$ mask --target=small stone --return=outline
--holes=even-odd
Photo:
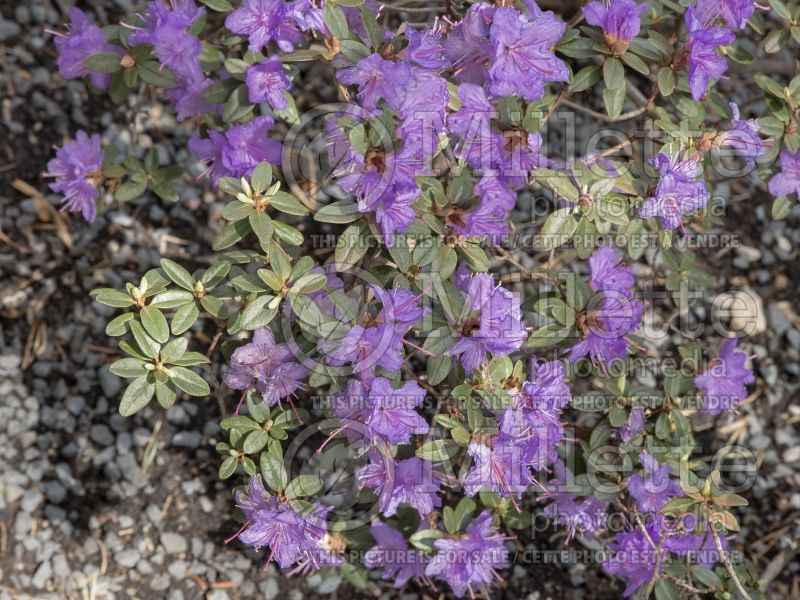
[[[27,490],[23,496],[20,505],[23,510],[28,513],[32,513],[37,510],[44,500],[44,496],[39,490]]]
[[[111,446],[114,442],[114,437],[108,426],[104,424],[97,424],[90,427],[89,436],[92,441],[102,446]]]
[[[161,542],[166,552],[170,554],[178,554],[185,553],[188,549],[188,544],[185,538],[179,534],[170,532],[161,534]]]
[[[269,578],[264,580],[259,583],[259,589],[264,596],[265,600],[272,600],[277,596],[279,592],[279,588],[277,580],[273,578]]]
[[[66,498],[67,492],[63,485],[58,481],[48,481],[43,484],[44,492],[50,502],[54,504],[59,504]]]
[[[112,373],[107,366],[105,366],[98,370],[98,377],[103,393],[107,398],[114,399],[118,394],[122,386],[122,382],[120,378]]]
[[[138,564],[140,557],[139,552],[134,549],[127,549],[119,552],[114,555],[115,560],[121,567],[132,568]]]
[[[191,448],[193,449],[198,447],[201,443],[202,437],[200,433],[196,431],[180,431],[174,435],[171,442],[173,446]]]
[[[31,584],[38,589],[43,589],[52,575],[52,568],[49,561],[43,561],[36,570],[31,581]]]
[[[800,444],[784,451],[783,456],[783,460],[787,463],[792,464],[800,461]]]
[[[152,590],[157,591],[163,591],[169,588],[170,584],[170,579],[168,574],[161,574],[151,579],[149,586]]]

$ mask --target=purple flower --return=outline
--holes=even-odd
[[[569,71],[565,64],[553,54],[550,48],[560,39],[566,27],[564,23],[555,19],[552,12],[543,12],[529,18],[510,6],[495,9],[490,31],[494,54],[492,63],[488,70],[489,80],[488,90],[494,97],[518,95],[529,101],[536,101],[545,94],[544,83],[551,81],[568,81]]]
[[[695,377],[695,386],[703,391],[702,398],[702,411],[716,416],[726,409],[735,409],[748,395],[746,386],[755,380],[752,370],[746,366],[747,357],[746,353],[737,348],[737,340],[733,338],[725,341],[721,347],[719,357],[712,362],[708,369]]]
[[[204,79],[198,58],[203,48],[198,39],[186,31],[204,13],[204,9],[196,6],[193,0],[181,0],[171,3],[172,10],[160,1],[154,0],[148,3],[148,10],[144,18],[144,27],[136,30],[131,34],[129,41],[132,46],[147,44],[153,45],[155,55],[163,65],[173,71],[179,81],[186,82]]]
[[[208,139],[190,138],[189,149],[202,160],[211,163],[206,172],[211,174],[212,183],[216,183],[221,176],[242,177],[249,177],[257,165],[264,161],[279,165],[281,161],[282,145],[278,142],[271,139],[267,135],[274,122],[270,116],[262,116],[252,119],[248,124],[236,125],[227,130],[224,135],[210,130]]]
[[[177,118],[181,120],[210,113],[218,113],[222,110],[219,104],[213,104],[206,102],[203,98],[203,92],[215,82],[211,79],[203,76],[202,78],[185,81],[164,90],[164,95],[174,104],[177,111]]]
[[[516,495],[522,495],[533,482],[533,478],[529,466],[529,460],[526,455],[524,445],[508,435],[501,433],[486,444],[476,441],[470,442],[467,450],[473,461],[472,469],[461,479],[466,495],[473,496],[481,491],[490,491],[499,495],[512,498]]]
[[[255,389],[260,393],[268,406],[272,406],[282,399],[290,396],[298,389],[309,372],[308,368],[297,362],[286,344],[276,344],[271,329],[264,327],[255,331],[252,342],[236,349],[231,357],[231,364],[224,376],[224,381],[229,388],[240,390]]]
[[[401,505],[408,505],[418,511],[421,517],[430,514],[443,503],[439,494],[442,476],[434,470],[431,462],[414,457],[398,461],[372,449],[369,453],[370,463],[358,470],[356,476],[362,485],[373,489],[378,497],[378,504],[382,514],[387,517],[395,515]]]
[[[663,518],[656,518],[645,524],[646,532],[638,527],[630,531],[617,532],[615,538],[606,545],[614,554],[602,566],[607,573],[626,579],[628,584],[623,592],[624,597],[628,597],[654,577],[657,563],[662,567],[670,551],[679,554],[691,553],[692,560],[707,568],[712,567],[719,559],[711,533],[706,532],[695,534],[676,528],[668,530]],[[721,537],[723,550],[727,550],[727,538]]]
[[[277,56],[271,56],[258,64],[249,66],[246,71],[246,83],[248,90],[250,102],[256,103],[267,102],[273,109],[280,110],[288,108],[288,101],[283,92],[291,87],[291,81],[284,69],[280,60]]]
[[[67,34],[55,33],[55,45],[58,52],[57,64],[61,75],[66,79],[74,79],[89,75],[91,81],[94,86],[101,89],[107,88],[111,78],[111,74],[92,72],[85,66],[85,60],[93,55],[101,53],[115,53],[121,56],[125,53],[121,48],[108,42],[101,28],[89,22],[87,16],[79,9],[74,7],[69,10],[70,26]]]
[[[398,589],[402,587],[412,578],[425,578],[425,569],[428,559],[419,549],[409,548],[404,535],[381,521],[375,521],[371,526],[370,531],[376,543],[364,556],[364,564],[368,567],[373,568],[382,566],[384,570],[382,576],[383,580],[393,580],[394,588]]]
[[[557,459],[556,447],[564,440],[564,430],[560,418],[560,411],[569,404],[572,398],[570,390],[564,380],[565,374],[565,364],[560,361],[537,363],[535,357],[531,359],[531,381],[526,381],[518,393],[512,393],[510,403],[500,417],[500,432],[512,437],[523,448],[527,463],[537,470],[542,470]]]
[[[629,442],[642,432],[645,428],[644,407],[637,405],[632,408],[627,421],[622,427],[618,428],[620,439],[624,442]]]
[[[616,55],[621,55],[627,50],[630,40],[639,34],[641,21],[640,16],[647,4],[638,4],[633,0],[594,0],[582,8],[588,24],[603,28],[606,42]]]
[[[49,184],[50,189],[64,195],[64,210],[75,212],[80,211],[87,222],[93,222],[96,216],[95,200],[100,196],[99,186],[102,181],[102,168],[103,154],[100,134],[95,134],[90,137],[83,131],[78,131],[75,140],[69,141],[56,151],[56,157],[48,162],[46,176],[55,178],[55,181]]]
[[[468,275],[462,267],[456,279],[456,287],[466,294],[465,310],[470,312],[459,322],[460,336],[454,346],[448,349],[447,355],[458,356],[467,374],[471,372],[485,359],[487,352],[497,356],[507,355],[520,348],[528,333],[522,320],[521,300],[509,291],[494,283],[491,275],[483,274]]]
[[[595,295],[591,300],[586,312],[578,317],[578,328],[585,338],[568,350],[569,360],[573,362],[589,355],[594,363],[604,366],[615,360],[624,359],[628,351],[627,335],[637,330],[641,322],[644,308],[643,304],[626,293],[614,290],[608,290]]]
[[[333,555],[327,545],[326,517],[330,510],[315,501],[310,510],[302,515],[296,512],[290,505],[267,493],[259,476],[254,476],[249,480],[247,492],[237,491],[236,502],[245,514],[245,524],[237,536],[243,543],[259,548],[267,546],[271,549],[268,561],[275,560],[281,568],[286,568],[296,563],[302,568],[311,568],[315,570],[325,565],[342,563],[341,558]]]
[[[408,45],[399,54],[402,59],[406,60],[423,69],[433,71],[439,71],[450,66],[450,62],[445,55],[441,37],[441,32],[433,29],[425,29],[421,32],[407,26],[404,35],[408,41]]]
[[[232,12],[226,17],[225,26],[234,33],[248,36],[249,50],[258,52],[268,45],[270,41],[275,41],[280,49],[285,52],[291,52],[295,44],[301,41],[304,37],[298,28],[296,22],[288,17],[292,6],[281,0],[244,0],[239,8]]]
[[[701,165],[696,160],[688,159],[682,161],[675,157],[661,153],[652,159],[652,163],[659,169],[660,177],[655,191],[655,195],[646,199],[639,209],[639,215],[646,218],[658,217],[661,225],[667,229],[675,229],[683,223],[683,215],[706,206],[709,196],[705,183],[700,177],[702,173]]]
[[[651,544],[649,538],[658,537],[656,524],[647,526],[648,534],[640,529],[629,531],[618,532],[613,540],[609,541],[606,547],[614,553],[602,566],[608,574],[627,579],[627,585],[623,592],[623,597],[628,597],[652,578],[655,572],[658,552]]]
[[[717,135],[713,145],[720,147],[725,147],[735,149],[739,155],[745,159],[748,166],[752,168],[755,160],[766,154],[766,149],[760,135],[760,123],[758,119],[741,120],[738,106],[734,102],[729,103],[732,113],[732,128]]]
[[[447,538],[436,540],[433,545],[437,552],[432,558],[425,571],[426,575],[446,582],[452,589],[454,594],[460,598],[468,591],[473,595],[480,593],[487,593],[491,585],[500,578],[496,570],[509,568],[508,552],[503,543],[506,538],[499,534],[492,524],[492,512],[486,509],[469,524],[464,535],[453,539]]]
[[[409,443],[412,435],[423,435],[430,429],[426,420],[414,409],[425,400],[426,392],[420,385],[413,381],[408,381],[401,387],[397,389],[393,388],[390,381],[382,377],[377,377],[372,382],[367,400],[369,410],[366,421],[366,425],[372,437],[381,439],[390,444],[396,445]]]
[[[590,285],[595,291],[610,290],[622,291],[631,289],[635,282],[634,276],[630,268],[622,264],[613,249],[609,247],[602,247],[595,251],[589,258],[590,271],[591,275],[589,281]]]
[[[355,66],[343,69],[338,73],[338,78],[341,83],[359,86],[358,100],[361,106],[368,110],[375,109],[380,98],[385,99],[390,108],[398,108],[403,89],[412,80],[412,71],[410,65],[403,61],[392,61],[384,59],[376,52],[359,61]]]
[[[671,471],[669,465],[661,465],[648,453],[642,452],[640,459],[644,468],[644,476],[637,473],[630,476],[628,483],[628,492],[634,500],[639,511],[643,513],[657,514],[672,498],[682,495],[681,487],[674,481],[669,478]]]
[[[483,86],[486,78],[486,70],[493,60],[494,50],[489,35],[492,18],[495,9],[484,3],[475,3],[470,6],[463,19],[450,32],[445,43],[445,56],[451,63],[455,71],[454,78],[459,83],[467,83]]]
[[[734,30],[743,29],[754,12],[755,6],[754,0],[699,0],[697,3],[697,9],[699,13],[704,15],[708,20],[712,21],[718,18],[722,18],[725,23],[729,28]]]
[[[769,182],[769,192],[775,196],[780,196],[795,193],[800,199],[800,150],[792,154],[788,149],[783,149],[779,156],[779,160],[781,168],[781,172],[774,175]]]
[[[570,487],[573,477],[571,470],[559,458],[553,464],[554,476],[550,481],[549,488],[543,499],[552,500],[542,511],[557,524],[568,529],[568,539],[572,538],[578,530],[590,540],[598,530],[606,527],[608,520],[608,502],[599,500],[593,496],[580,496],[573,492]]]
[[[696,6],[690,6],[685,13],[684,18],[689,35],[687,45],[688,75],[691,92],[694,100],[700,100],[705,94],[711,81],[721,78],[727,69],[727,60],[717,51],[720,46],[732,43],[735,39],[735,35],[730,31],[722,27],[710,25],[712,20],[703,11],[704,7],[700,4]]]

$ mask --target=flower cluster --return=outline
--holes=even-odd
[[[658,596],[678,597],[678,583],[697,589],[697,571],[665,569],[670,553],[705,567],[725,559],[695,552],[725,548],[742,499],[719,488],[719,479],[699,462],[675,463],[697,451],[685,400],[696,397],[702,412],[716,415],[744,403],[755,377],[735,339],[727,340],[717,357],[688,374],[640,385],[628,376],[645,310],[632,261],[645,261],[676,298],[684,279],[703,280],[697,257],[685,241],[686,227],[709,202],[713,177],[703,178],[713,151],[732,150],[749,167],[780,157],[768,189],[779,197],[800,192],[800,136],[795,136],[800,84],[784,86],[756,79],[779,108],[773,120],[742,119],[738,106],[710,94],[737,53],[730,46],[755,10],[752,0],[698,0],[686,8],[625,0],[593,0],[569,23],[531,1],[476,3],[423,27],[380,14],[376,1],[249,0],[197,3],[193,0],[151,0],[142,14],[103,30],[74,8],[68,33],[55,35],[59,70],[65,78],[85,77],[119,103],[146,85],[160,89],[186,130],[189,148],[224,205],[213,262],[193,271],[168,260],[122,290],[96,289],[96,301],[125,310],[106,327],[127,357],[112,364],[112,372],[131,379],[119,407],[125,416],[143,409],[154,399],[167,409],[183,394],[209,396],[211,387],[191,367],[225,356],[224,385],[242,393],[234,415],[221,420],[221,478],[250,477],[234,494],[244,522],[233,538],[259,549],[288,573],[339,567],[354,585],[366,586],[373,568],[398,588],[408,584],[447,587],[457,596],[488,594],[511,562],[510,529],[526,530],[536,509],[575,537],[611,551],[604,570],[627,581],[626,595],[656,586]],[[163,171],[156,154],[104,160],[100,136],[78,132],[48,164],[49,187],[91,222],[106,190],[130,201],[150,189],[160,196]],[[557,156],[549,129],[566,106],[581,109],[578,118],[598,119],[593,87],[602,80],[603,121],[629,127],[638,158],[613,158],[618,147],[578,156]],[[299,114],[314,98],[307,76],[327,73],[341,102],[316,126]],[[331,168],[315,182],[298,177],[296,142],[309,134]],[[351,503],[337,503],[321,488],[337,478],[341,453],[345,453]],[[206,354],[187,349],[206,319],[220,332]],[[655,151],[639,138],[645,120],[665,139]],[[532,229],[536,252],[522,253],[510,241]],[[653,85],[650,97],[623,114],[623,105],[640,99],[632,84]],[[336,235],[335,248],[323,248],[306,238],[320,233]],[[666,517],[699,515],[705,520],[681,529]],[[625,508],[625,529],[613,531],[611,506]],[[719,594],[741,583],[718,568]],[[698,345],[676,344],[681,356],[703,357]],[[620,447],[620,464],[604,463],[608,444]],[[688,470],[699,491],[677,480],[677,465]],[[615,248],[602,243],[599,236],[629,240]],[[657,253],[635,245],[657,239]],[[534,218],[520,219],[521,207],[531,207]]]

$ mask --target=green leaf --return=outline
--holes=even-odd
[[[356,205],[352,200],[344,200],[335,202],[323,207],[315,213],[314,218],[316,221],[328,223],[341,224],[346,224],[357,220],[362,216]]]
[[[247,305],[242,312],[242,318],[241,325],[243,329],[252,330],[265,326],[271,322],[277,312],[277,306],[272,307],[268,306],[275,298],[270,295],[264,295],[258,297]]]
[[[268,215],[264,212],[255,211],[249,214],[248,220],[251,227],[261,242],[265,244],[269,243],[272,237],[273,231],[272,221]]]
[[[131,321],[129,325],[132,334],[140,351],[150,358],[157,358],[160,348],[159,344],[148,335],[140,323],[136,321]]]
[[[261,194],[268,189],[272,181],[272,165],[265,161],[260,163],[255,168],[251,177],[251,181],[254,194]]]
[[[171,321],[171,330],[174,335],[180,335],[189,329],[196,321],[199,315],[199,310],[195,303],[182,305],[174,314]]]
[[[337,267],[340,271],[345,270],[357,264],[366,253],[369,247],[367,242],[362,235],[362,228],[360,224],[354,224],[347,227],[337,240],[334,256]]]
[[[645,62],[635,54],[627,52],[620,57],[623,63],[628,66],[632,68],[638,72],[646,76],[649,75],[649,68]]]
[[[173,406],[177,398],[177,394],[175,386],[170,382],[163,382],[157,381],[155,384],[155,394],[158,402],[164,409],[168,409]]]
[[[450,371],[452,366],[452,357],[443,355],[442,356],[432,357],[428,359],[426,368],[427,372],[427,377],[429,385],[437,385],[445,379]]]
[[[458,453],[460,447],[456,443],[450,440],[440,440],[429,441],[416,450],[416,456],[426,461],[439,462],[447,461]]]
[[[279,241],[290,246],[298,246],[302,244],[304,240],[302,233],[294,227],[273,219],[274,235]]]
[[[180,359],[185,354],[188,344],[188,340],[184,338],[175,338],[168,343],[161,349],[160,356],[165,363],[171,364],[175,364],[175,361]]]
[[[681,595],[677,586],[673,581],[664,579],[658,579],[655,584],[654,588],[656,600],[680,600]]]
[[[168,309],[180,307],[194,302],[194,296],[191,292],[181,289],[170,289],[156,295],[150,303],[150,306],[156,307],[160,309]]]
[[[198,352],[191,351],[189,352],[185,352],[181,358],[174,360],[173,364],[179,366],[192,366],[209,363],[209,358]]]
[[[133,358],[125,358],[115,361],[108,369],[114,374],[120,377],[129,378],[135,378],[147,375],[148,372],[145,368],[145,361]]]
[[[219,470],[219,478],[224,480],[232,476],[236,470],[238,463],[237,458],[233,456],[229,456],[221,463]]]
[[[160,262],[161,267],[169,278],[175,283],[186,290],[190,291],[194,290],[195,281],[190,272],[177,263],[167,258],[163,258]]]
[[[383,43],[383,30],[370,10],[362,6],[360,12],[365,31],[369,42],[373,49],[377,49]]]
[[[135,379],[126,389],[120,402],[119,411],[122,416],[130,416],[143,409],[149,403],[153,396],[155,389],[154,384],[148,382],[148,376],[142,376]]]
[[[160,87],[171,87],[175,85],[176,81],[175,76],[167,69],[163,68],[159,62],[155,61],[149,61],[146,63],[137,65],[137,71],[141,79],[147,83],[153,85]]]
[[[603,68],[603,76],[604,82],[607,88],[618,88],[623,87],[625,79],[624,67],[621,61],[618,58],[610,57],[604,61]]]
[[[666,97],[672,94],[676,85],[674,71],[668,67],[662,67],[659,71],[657,77],[658,86],[661,94]]]
[[[349,34],[349,30],[346,18],[342,9],[332,2],[325,2],[323,9],[323,20],[333,35],[340,40],[347,38]]]
[[[308,209],[293,195],[282,191],[278,191],[270,198],[270,206],[283,213],[298,216],[307,216],[309,213]]]
[[[267,444],[270,438],[269,433],[259,428],[248,433],[245,439],[242,449],[247,454],[254,454],[260,452]]]
[[[600,67],[597,65],[590,65],[583,68],[574,75],[569,85],[570,91],[574,93],[583,91],[591,87],[600,80],[602,75]]]
[[[301,497],[313,496],[321,490],[323,484],[319,477],[312,475],[300,475],[289,483],[284,492],[286,497],[290,499]]]
[[[409,541],[415,547],[425,551],[433,551],[433,543],[437,540],[441,539],[445,536],[444,532],[438,529],[427,529],[418,531],[410,536]]]
[[[230,12],[234,10],[234,8],[228,0],[199,0],[204,4],[213,10],[220,12]]]
[[[621,114],[626,94],[626,81],[623,79],[619,87],[606,87],[603,91],[603,99],[607,114],[612,119],[616,119]]]
[[[162,344],[166,343],[169,338],[169,328],[165,317],[158,308],[151,306],[144,306],[140,312],[140,319],[146,331],[153,339]]]
[[[147,188],[147,181],[146,180],[136,181],[132,180],[124,183],[118,187],[114,195],[115,199],[120,202],[127,202],[137,198],[144,194]]]
[[[561,246],[568,242],[576,232],[579,222],[575,216],[571,207],[565,207],[557,210],[550,214],[543,225],[539,235],[539,243],[543,250],[551,250]]]
[[[288,483],[288,476],[282,460],[269,452],[262,452],[260,458],[260,468],[261,474],[266,484],[272,489],[277,492],[282,492],[286,487]]]
[[[110,52],[105,52],[101,53],[95,54],[85,59],[84,66],[90,71],[102,73],[114,73],[122,68],[121,63],[122,57],[118,54]]]
[[[129,307],[135,303],[129,294],[110,288],[101,288],[92,291],[92,295],[96,301],[102,304],[118,308],[122,308]]]
[[[212,250],[219,251],[230,247],[237,243],[252,230],[248,221],[242,220],[227,225],[218,233],[212,243]]]
[[[179,388],[191,396],[202,397],[210,394],[210,388],[207,382],[201,377],[189,369],[184,367],[177,366],[173,366],[169,368],[172,373],[171,381]]]
[[[125,334],[127,330],[126,324],[135,318],[135,313],[124,313],[119,315],[107,324],[105,331],[106,335],[113,337],[117,337]]]
[[[788,196],[778,196],[773,201],[771,212],[772,218],[776,220],[781,220],[786,218],[791,214],[792,210],[797,203],[798,202]]]

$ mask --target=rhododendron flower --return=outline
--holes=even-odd
[[[753,383],[755,379],[752,370],[746,366],[747,357],[746,353],[736,347],[738,341],[733,338],[724,342],[720,350],[719,357],[713,361],[705,371],[695,377],[695,386],[703,392],[701,397],[702,405],[701,409],[709,414],[716,415],[727,409],[733,409],[748,397],[746,385]]]
[[[473,465],[469,472],[461,479],[466,495],[473,496],[481,491],[491,491],[501,496],[511,497],[522,495],[534,481],[529,466],[529,460],[525,452],[524,446],[511,436],[502,433],[486,443],[475,441],[469,443],[468,454],[473,458]]]
[[[635,285],[635,279],[632,271],[628,266],[623,265],[613,249],[609,247],[602,247],[595,251],[589,258],[590,271],[591,275],[589,281],[591,287],[596,291],[607,290],[628,291]]]
[[[543,495],[542,500],[552,500],[544,507],[543,511],[556,525],[566,527],[568,531],[567,541],[571,539],[577,530],[591,540],[597,531],[606,527],[608,520],[608,502],[599,500],[593,496],[577,495],[570,490],[570,483],[573,477],[571,470],[559,459],[553,462],[553,471],[554,475],[549,482],[548,491]]]
[[[412,435],[421,435],[428,432],[429,426],[426,420],[415,409],[425,400],[426,392],[420,385],[413,381],[409,381],[399,388],[393,388],[390,381],[382,377],[377,377],[372,381],[367,399],[369,412],[366,421],[366,425],[373,438],[378,438],[395,445],[409,443]]]
[[[378,499],[378,505],[383,515],[389,517],[395,515],[401,505],[408,505],[418,511],[421,516],[428,515],[443,504],[439,494],[442,475],[433,470],[432,462],[413,457],[396,461],[374,450],[369,450],[370,462],[355,473],[361,485],[374,489]]]
[[[794,193],[800,198],[800,150],[793,153],[787,149],[783,149],[779,156],[779,160],[781,171],[773,176],[769,182],[769,190],[772,195],[777,196],[788,195]]]
[[[55,178],[55,181],[49,184],[50,189],[64,195],[64,210],[75,212],[80,211],[86,222],[93,222],[96,216],[96,206],[95,201],[100,195],[99,185],[102,181],[102,171],[103,154],[100,134],[95,134],[90,137],[83,131],[78,131],[75,140],[69,141],[56,151],[56,157],[48,162],[46,176]]]
[[[259,63],[248,67],[246,71],[246,83],[250,102],[256,103],[267,102],[273,109],[280,110],[288,108],[288,101],[283,92],[291,87],[291,81],[284,69],[280,60],[277,56],[272,56]]]
[[[743,29],[754,12],[755,8],[755,0],[699,0],[697,3],[697,9],[704,15],[712,19],[717,18],[721,18],[728,27],[734,30]]]
[[[686,26],[689,33],[687,47],[688,75],[691,92],[694,100],[700,100],[705,94],[711,81],[716,80],[723,76],[727,68],[727,60],[719,53],[719,47],[735,42],[735,35],[723,27],[712,25],[703,5],[693,6],[688,7],[684,16]]]
[[[760,135],[760,123],[758,119],[741,120],[739,109],[732,101],[729,105],[732,112],[731,129],[717,135],[713,145],[720,147],[732,148],[745,160],[748,166],[752,167],[755,160],[766,154],[766,149]]]
[[[650,161],[659,169],[660,177],[655,191],[655,195],[646,199],[639,209],[640,216],[648,218],[653,217],[658,217],[661,224],[667,229],[675,229],[683,223],[683,215],[706,206],[709,196],[705,183],[700,177],[702,173],[702,168],[699,162],[693,159],[681,160],[661,153]]]
[[[203,94],[208,87],[214,83],[212,79],[205,77],[177,83],[179,84],[163,90],[165,97],[175,104],[178,119],[184,119],[209,113],[219,113],[222,109],[221,105],[212,104],[203,99]]]
[[[296,44],[304,38],[295,21],[289,18],[291,6],[282,0],[243,0],[240,7],[227,15],[225,25],[231,32],[248,36],[249,51],[259,52],[272,41],[276,42],[279,48],[285,52],[291,52]]]
[[[449,33],[445,42],[445,55],[455,69],[454,78],[459,83],[469,83],[483,86],[486,80],[486,70],[493,58],[494,50],[489,37],[490,26],[495,9],[484,3],[475,3],[470,6],[462,20]]]
[[[106,73],[92,72],[85,65],[86,59],[96,54],[103,53],[112,53],[119,54],[121,58],[124,53],[123,49],[107,41],[102,29],[96,25],[90,23],[84,12],[74,6],[69,10],[70,26],[66,34],[54,32],[55,38],[54,42],[58,53],[57,63],[60,74],[66,79],[74,79],[89,75],[90,81],[96,88],[107,89],[112,75]]]
[[[633,0],[593,0],[583,7],[583,12],[587,22],[591,25],[601,27],[605,35],[605,39],[609,47],[617,54],[621,54],[626,51],[630,41],[639,34],[641,22],[640,14],[646,9],[646,3],[639,4]]]
[[[485,510],[468,525],[464,535],[436,540],[433,544],[436,551],[425,571],[426,575],[444,581],[450,586],[457,597],[462,597],[469,591],[472,596],[482,593],[488,593],[488,589],[495,581],[500,579],[497,570],[509,567],[508,551],[504,544],[505,539],[492,524],[492,512]]]
[[[450,66],[450,62],[445,55],[441,31],[426,29],[418,31],[411,27],[407,27],[402,35],[408,40],[408,44],[399,54],[402,59],[410,62],[416,66],[423,69],[438,72]]]
[[[478,273],[470,276],[461,267],[456,278],[456,287],[466,295],[465,311],[471,311],[459,323],[460,335],[455,345],[448,349],[447,354],[458,357],[466,372],[471,373],[486,357],[487,351],[495,356],[508,354],[520,348],[528,333],[522,320],[521,300],[509,291],[494,283],[491,275]]]
[[[494,53],[493,59],[488,71],[489,82],[488,90],[494,97],[518,95],[529,101],[536,101],[544,95],[544,83],[554,81],[568,81],[569,71],[564,62],[556,58],[551,48],[561,37],[565,29],[565,24],[554,17],[552,12],[543,12],[528,18],[514,8],[504,7],[494,10],[490,32]]]
[[[392,580],[395,589],[401,588],[412,578],[420,579],[425,577],[425,568],[430,559],[418,549],[409,547],[403,534],[382,522],[376,521],[371,525],[370,532],[376,543],[364,556],[364,564],[370,568],[383,567],[382,580]]]
[[[369,111],[376,108],[378,100],[385,99],[390,107],[398,108],[403,88],[409,83],[412,77],[411,66],[403,61],[392,61],[384,59],[379,54],[374,53],[359,61],[355,66],[343,69],[338,74],[339,81],[348,85],[359,85],[359,91],[358,96],[360,105]]]
[[[154,0],[148,3],[148,9],[144,18],[144,26],[133,31],[129,38],[130,45],[152,44],[155,55],[163,65],[171,70],[179,80],[185,82],[202,80],[203,76],[198,57],[202,50],[202,46],[197,38],[186,31],[190,26],[204,14],[205,10],[196,6],[193,0],[181,0],[168,6],[158,0]]]
[[[274,559],[282,569],[296,564],[301,568],[318,569],[322,566],[343,563],[342,559],[332,554],[326,545],[327,537],[326,517],[330,509],[317,502],[313,503],[310,510],[301,515],[288,504],[267,493],[259,475],[249,479],[247,492],[239,491],[235,494],[237,505],[245,513],[245,523],[236,536],[245,544],[260,548],[265,546],[270,548],[268,562]]]
[[[230,366],[223,378],[228,387],[239,390],[255,389],[260,393],[268,407],[278,403],[280,399],[288,397],[301,387],[309,372],[308,368],[297,362],[287,344],[276,344],[272,331],[265,327],[256,330],[250,343],[236,349],[231,357]]]
[[[625,293],[619,291],[607,290],[594,297],[585,314],[579,316],[578,323],[579,330],[583,336],[582,340],[568,350],[569,360],[573,362],[590,355],[592,361],[602,366],[606,365],[617,359],[624,359],[628,351],[628,335],[636,331],[641,323],[644,307],[642,303]]]
[[[632,408],[627,421],[622,427],[618,428],[618,430],[620,437],[623,442],[629,442],[642,432],[645,427],[645,420],[644,407],[637,405]]]
[[[656,459],[646,452],[642,452],[640,460],[644,468],[644,476],[637,473],[630,476],[628,483],[628,491],[635,501],[639,512],[655,514],[673,498],[681,495],[682,491],[679,485],[669,477],[671,470],[668,464],[660,465]]]
[[[274,120],[269,115],[253,118],[249,123],[230,127],[224,135],[214,131],[209,131],[209,139],[194,137],[189,140],[189,149],[202,160],[210,163],[206,172],[211,174],[212,183],[216,184],[219,178],[225,176],[238,177],[249,177],[257,165],[264,161],[274,164],[280,164],[282,148],[280,143],[269,138],[267,134],[274,124]]]

